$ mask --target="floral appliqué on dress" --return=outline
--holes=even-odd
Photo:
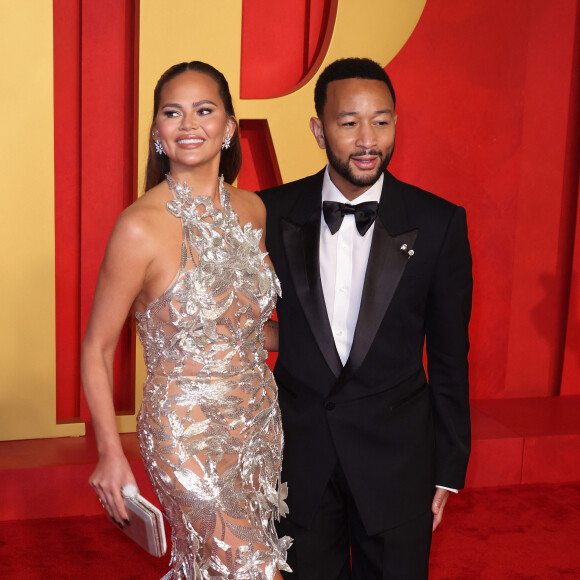
[[[144,462],[172,528],[172,570],[165,578],[196,580],[222,579],[241,580],[271,580],[278,569],[289,571],[285,555],[292,542],[289,537],[278,538],[273,522],[286,513],[286,485],[280,483],[283,437],[275,380],[265,361],[263,327],[271,315],[280,291],[279,281],[259,247],[262,232],[248,223],[241,227],[221,177],[219,187],[221,209],[215,207],[210,196],[193,197],[187,185],[176,184],[168,174],[167,181],[176,198],[167,203],[168,210],[182,221],[183,240],[180,269],[169,289],[137,316],[139,335],[144,348],[147,376],[137,430]]]

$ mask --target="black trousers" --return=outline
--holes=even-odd
[[[424,580],[428,577],[429,555],[431,543],[433,515],[430,510],[406,523],[370,537],[365,530],[341,466],[337,464],[325,491],[311,528],[307,529],[292,522],[291,513],[279,523],[279,534],[294,537],[294,542],[288,553],[288,562],[293,570],[293,574],[282,574],[286,580]]]

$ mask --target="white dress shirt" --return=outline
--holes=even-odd
[[[356,228],[354,215],[345,215],[339,231],[332,235],[321,211],[321,220],[319,253],[321,282],[328,315],[337,349],[341,360],[344,366],[348,358],[352,344],[359,311],[364,281],[374,228],[374,222],[362,237]],[[361,195],[351,202],[339,191],[330,178],[327,165],[324,177],[322,191],[322,201],[334,201],[356,205],[363,202],[380,200],[384,178],[383,174],[376,183]]]

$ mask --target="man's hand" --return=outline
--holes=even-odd
[[[437,488],[434,497],[432,505],[432,511],[434,515],[432,531],[434,532],[439,525],[442,519],[445,506],[450,493],[447,489]]]

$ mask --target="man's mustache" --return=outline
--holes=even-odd
[[[371,149],[369,150],[361,150],[353,153],[349,156],[349,160],[350,159],[354,157],[369,156],[376,156],[382,159],[383,155],[381,151]]]

